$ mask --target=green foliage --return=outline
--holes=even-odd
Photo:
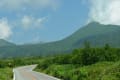
[[[48,68],[49,65],[51,65],[52,61],[48,60],[44,60],[40,63],[39,64],[37,67],[43,70]]]
[[[13,77],[12,69],[10,68],[0,68],[0,80],[14,80],[12,79]]]
[[[85,42],[85,47],[81,49],[77,49],[73,50],[72,54],[63,55],[55,56],[51,58],[44,59],[44,61],[40,63],[36,69],[38,71],[46,73],[59,78],[65,80],[119,80],[120,78],[120,69],[119,71],[120,62],[116,62],[120,60],[120,48],[113,48],[108,44],[107,43],[104,47],[98,48],[94,48],[90,47],[91,45],[87,43],[87,45]]]
[[[75,64],[88,65],[93,64],[97,62],[104,61],[116,61],[120,60],[119,57],[120,59],[120,49],[118,48],[112,48],[107,44],[102,48],[90,48],[90,44],[88,48],[88,44],[87,47],[85,43],[86,48],[85,46],[83,49],[77,49],[73,51],[71,58],[70,58],[72,63]]]
[[[0,80],[13,80],[13,70],[12,72],[13,68],[21,66],[29,65],[36,64],[40,63],[42,60],[42,58],[38,57],[34,57],[36,58],[25,58],[19,59],[21,58],[8,59],[4,59],[2,60],[1,58],[0,63]]]
[[[11,69],[15,67],[21,66],[34,64],[38,64],[37,68],[34,70],[40,71],[38,72],[43,72],[50,75],[57,77],[63,80],[120,80],[120,48],[113,48],[108,44],[104,44],[106,45],[100,48],[95,48],[91,47],[90,43],[88,42],[84,44],[84,48],[75,49],[71,54],[66,54],[53,56],[45,57],[38,57],[20,58],[8,59],[4,60],[0,60],[0,69]],[[6,74],[2,75],[5,79]],[[0,78],[2,78],[4,80],[3,77],[0,76]],[[11,76],[11,71],[10,74]]]
[[[120,69],[119,65],[120,67],[120,62],[101,62],[99,63],[98,63],[86,66],[80,66],[76,68],[76,66],[71,64],[62,65],[64,64],[58,65],[54,64],[48,65],[50,66],[46,69],[41,71],[43,71],[43,72],[48,74],[59,78],[63,80],[119,80],[120,78]]]
[[[90,23],[84,27],[80,29],[68,37],[62,40],[53,42],[46,43],[40,44],[42,43],[34,44],[21,45],[11,46],[6,46],[6,45],[13,45],[5,41],[1,40],[0,41],[0,45],[1,45],[3,46],[1,47],[0,48],[0,58],[4,58],[19,57],[23,57],[28,56],[26,57],[33,56],[44,56],[48,55],[51,56],[56,54],[67,53],[71,52],[73,49],[81,47],[81,48],[84,47],[84,41],[89,41],[91,43],[91,47],[100,47],[107,43],[111,45],[113,47],[120,47],[120,36],[119,38],[120,31],[120,27],[115,25],[103,25],[96,22],[91,22],[93,23]],[[5,46],[4,46],[2,45],[5,45]]]

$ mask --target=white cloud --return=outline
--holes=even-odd
[[[31,26],[33,20],[34,19],[28,16],[24,16],[22,20],[22,23],[23,27],[27,28]]]
[[[0,20],[0,39],[7,39],[11,36],[12,32],[10,28],[10,24],[9,26],[7,19],[3,18],[1,19]]]
[[[99,22],[103,24],[111,24],[120,25],[120,0],[91,0],[91,7],[89,17],[90,15],[90,20]]]
[[[12,10],[18,10],[28,8],[38,9],[43,8],[51,8],[55,9],[58,5],[58,1],[60,0],[0,0],[0,8],[3,9],[9,10],[7,9]]]
[[[46,17],[42,18],[37,18],[30,16],[23,16],[22,21],[21,19],[22,26],[26,29],[38,27],[42,27],[43,24],[45,20],[46,22]]]

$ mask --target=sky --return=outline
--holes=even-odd
[[[0,0],[0,39],[4,39],[17,44],[35,43],[42,42],[47,42],[60,40],[70,35],[88,23],[88,22],[95,21],[99,22],[103,24],[111,24],[120,25],[120,15],[119,17],[120,11],[120,0]]]

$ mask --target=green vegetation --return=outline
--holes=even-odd
[[[86,46],[82,49],[75,49],[72,54],[70,54],[62,55],[50,58],[47,58],[42,61],[39,64],[35,70],[40,72],[44,72],[45,73],[59,78],[65,80],[120,80],[120,49],[118,48],[112,48],[107,44],[102,48],[91,48],[89,43],[86,42],[85,45]]]
[[[112,62],[101,62],[99,63],[98,63],[86,66],[81,66],[69,65],[71,64],[67,65],[61,65],[55,64],[51,65],[46,69],[42,70],[39,68],[40,69],[35,69],[40,72],[43,71],[43,72],[48,74],[59,78],[65,80],[120,80],[120,62],[114,62],[116,63]]]
[[[116,25],[106,25],[100,24],[96,22],[91,22],[93,23],[90,23],[85,26],[74,33],[70,36],[62,40],[53,42],[46,43],[30,44],[22,45],[10,46],[6,46],[6,44],[10,44],[9,43],[2,40],[1,42],[0,40],[0,45],[3,45],[0,48],[0,58],[4,58],[19,57],[26,57],[24,56],[28,57],[33,56],[35,57],[36,56],[57,55],[57,54],[66,53],[66,54],[72,52],[72,50],[76,49],[77,48],[82,48],[84,44],[83,45],[84,41],[88,41],[90,42],[92,47],[101,47],[105,45],[107,43],[113,47],[120,47],[120,36],[119,38],[120,31],[120,27]],[[3,43],[5,44],[2,44]]]
[[[1,59],[0,62],[0,80],[13,80],[13,68],[21,66],[29,65],[41,63],[40,62],[43,60],[39,57],[31,58],[33,57],[29,58],[31,57],[27,58],[21,58],[23,59],[19,58],[17,58],[11,59],[13,58],[9,59],[3,59],[5,60]]]
[[[13,80],[13,76],[12,69],[10,68],[0,68],[0,80]]]
[[[11,65],[10,60],[0,60],[0,80],[13,80],[12,77],[13,79],[13,74],[12,70],[13,66]]]
[[[4,80],[7,78],[12,78],[12,69],[15,67],[21,66],[34,64],[38,64],[37,68],[35,69],[36,71],[45,73],[59,78],[63,80],[120,80],[120,48],[113,48],[108,44],[107,44],[103,47],[99,48],[95,48],[91,47],[90,43],[86,41],[83,48],[76,49],[70,54],[65,54],[53,56],[45,57],[36,57],[20,58],[8,59],[4,60],[0,60],[0,79]],[[5,72],[5,70],[8,70],[8,72]],[[7,76],[8,75],[10,76]]]

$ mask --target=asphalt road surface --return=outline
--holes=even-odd
[[[12,80],[61,80],[54,77],[46,75],[47,74],[40,73],[33,71],[32,70],[37,66],[35,65],[29,65],[31,66],[27,66],[16,68],[13,70],[14,74],[14,79]]]

